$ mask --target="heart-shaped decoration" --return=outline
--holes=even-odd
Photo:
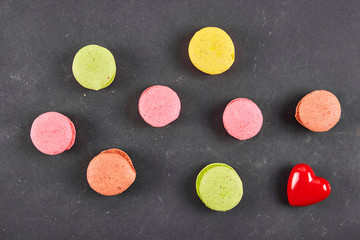
[[[329,183],[326,179],[319,177],[315,176],[314,172],[311,167],[305,164],[297,164],[292,170],[289,177],[287,189],[288,200],[290,205],[295,206],[305,206],[314,204],[323,200],[329,196],[331,191],[331,187]]]

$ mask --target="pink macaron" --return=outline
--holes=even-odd
[[[144,91],[140,97],[138,105],[140,115],[143,118],[145,122],[154,127],[163,127],[167,125],[177,119],[180,113],[181,107],[181,103],[177,93],[167,86],[155,85],[148,88]]]
[[[74,145],[76,133],[74,124],[72,122],[69,118],[62,114],[57,112],[46,112],[37,117],[34,121],[31,128],[30,136],[33,143],[36,148],[44,154],[53,155],[59,154],[69,149]]]
[[[252,101],[248,99],[244,98],[238,98],[231,101],[226,107],[223,114],[223,123],[226,130],[231,136],[240,140],[246,140],[251,138],[258,134],[262,126],[263,122],[263,116],[261,111],[259,107]]]

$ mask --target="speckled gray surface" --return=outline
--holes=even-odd
[[[360,125],[359,121],[360,33],[360,2],[356,0],[341,1],[337,0],[319,1],[284,0],[164,1],[157,0],[147,1],[32,1],[0,0],[0,149],[0,239],[358,239],[360,234]],[[230,33],[236,48],[236,60],[229,72],[216,76],[206,76],[192,67],[187,57],[187,45],[191,35],[198,29],[207,26],[217,26]],[[206,208],[197,197],[194,186],[197,173],[206,165],[213,162],[223,162],[229,164],[238,172],[244,183],[244,197],[237,207],[227,213],[213,212]],[[116,147],[128,152],[139,175],[132,187],[122,195],[111,197],[100,196],[90,189],[86,181],[86,168],[91,158],[103,150]],[[91,42],[104,46],[113,52],[119,68],[112,86],[98,92],[83,89],[74,79],[71,70],[72,58],[78,49]],[[51,110],[67,114],[76,125],[77,137],[74,148],[59,156],[45,156],[34,148],[29,137],[31,123],[39,114]],[[297,101],[305,94],[316,89],[328,89],[338,96],[343,108],[342,118],[337,126],[327,133],[313,133],[300,126],[293,117]],[[179,119],[167,127],[158,129],[145,125],[137,111],[137,101],[143,89],[154,84],[168,85],[180,95],[183,107]],[[291,167],[302,162],[312,166],[316,174],[327,179],[332,184],[332,192],[329,198],[319,204],[302,208],[290,207],[286,202],[286,183]],[[256,102],[264,112],[264,125],[259,135],[248,141],[237,141],[226,134],[221,122],[221,115],[226,103],[237,97],[247,97]]]

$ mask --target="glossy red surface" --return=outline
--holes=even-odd
[[[288,200],[290,205],[295,206],[305,206],[314,204],[323,200],[329,196],[331,191],[331,187],[329,183],[326,179],[319,177],[315,176],[314,172],[311,167],[305,164],[297,164],[292,170],[289,177],[287,189]]]

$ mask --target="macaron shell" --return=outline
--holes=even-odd
[[[101,153],[112,153],[117,154],[124,158],[128,163],[133,170],[135,172],[136,172],[132,162],[130,158],[124,151],[118,149],[112,148],[114,149],[110,149],[102,151]]]
[[[163,127],[176,120],[179,116],[181,108],[181,103],[179,98],[175,91],[166,86],[156,85],[148,88],[144,91],[140,97],[138,106],[139,112],[144,121],[150,125],[154,127]]]
[[[304,96],[299,102],[296,108],[295,117],[298,122],[305,127],[312,131],[317,132],[324,132],[329,130],[337,124],[340,119],[341,115],[341,107],[340,103],[337,98],[334,94],[328,91],[324,90],[316,90]]]
[[[72,121],[68,118],[68,122],[69,121],[72,133],[72,138],[68,147],[66,150],[68,150],[74,145],[76,136],[76,130],[74,125]]]
[[[72,123],[70,119],[62,114],[55,112],[48,112],[43,114],[42,114],[35,119],[32,125],[30,135],[32,141],[35,147],[44,154],[53,155],[59,154],[71,148],[75,141],[75,137],[76,133],[74,124]]]
[[[240,178],[234,169],[229,166],[225,164],[219,163],[215,163],[207,166],[200,172],[197,178],[196,183],[196,190],[200,198],[207,207],[213,210],[220,211],[227,211],[235,207],[240,201],[242,197],[243,193],[243,187],[242,182]]]
[[[229,69],[233,63],[235,58],[235,50],[234,45],[229,35],[223,30],[219,28],[215,27],[206,27],[196,32],[192,38],[189,44],[188,51],[190,59],[194,66],[200,70],[205,73],[213,75],[222,73]]]
[[[118,149],[110,149],[102,152],[90,161],[87,171],[87,179],[89,184],[91,188],[100,194],[107,196],[111,196],[119,194],[128,189],[135,180],[136,176],[136,172],[133,165],[131,160],[128,155],[124,152]]]
[[[300,100],[297,105],[296,108],[295,113],[295,117],[298,122],[302,125],[301,121],[299,117],[299,105],[301,104],[301,100]]]
[[[225,128],[230,135],[240,140],[246,140],[251,138],[258,134],[261,129],[263,122],[263,116],[261,111],[259,107],[252,101],[248,99],[244,98],[237,98],[230,102],[226,107],[223,114],[223,123]]]
[[[94,90],[99,90],[104,88],[110,85],[113,81],[115,77],[116,71],[116,67],[115,60],[111,52],[107,49],[103,47],[96,45],[87,45],[78,51],[74,58],[72,69],[75,78],[83,87]]]
[[[196,189],[197,193],[199,196],[201,198],[199,190],[200,183],[202,179],[202,178],[207,171],[212,168],[219,166],[225,166],[227,167],[228,165],[221,163],[214,163],[210,164],[203,168],[198,175],[196,181]]]

